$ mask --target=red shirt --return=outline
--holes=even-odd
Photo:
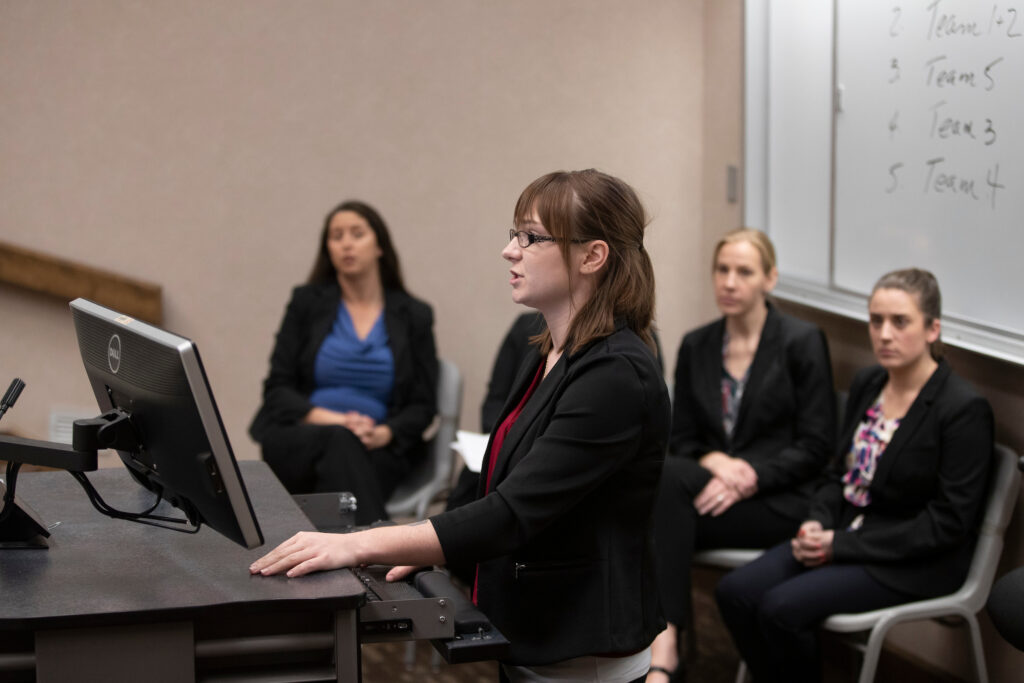
[[[485,490],[485,495],[491,491],[491,481],[500,450],[507,435],[522,412],[527,402],[534,392],[542,379],[546,362],[542,362],[537,369],[533,380],[515,409],[509,413],[496,430],[493,438],[488,465]],[[477,595],[479,572],[479,563],[476,569],[473,590],[473,603],[477,604]]]

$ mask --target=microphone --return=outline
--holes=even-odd
[[[17,400],[26,384],[19,378],[14,378],[0,402],[0,417],[2,417],[8,408],[12,407]]]

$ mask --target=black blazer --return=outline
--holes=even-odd
[[[667,390],[654,355],[632,331],[620,326],[613,334],[572,355],[564,354],[538,387],[504,441],[494,469],[491,491],[472,503],[431,518],[448,562],[479,563],[479,605],[512,643],[507,663],[536,666],[589,654],[630,653],[646,647],[663,626],[658,611],[649,522],[670,428],[670,409]],[[498,424],[518,405],[542,360],[536,349],[523,362]],[[490,446],[481,471],[488,471]]]
[[[530,350],[529,339],[543,332],[546,328],[546,322],[540,313],[536,311],[522,314],[518,316],[504,338],[495,359],[488,385],[488,390],[481,407],[481,427],[484,432],[491,432],[498,422],[498,418],[505,403],[523,359]]]
[[[725,322],[723,318],[688,333],[680,344],[675,377],[671,450],[672,455],[697,459],[716,449],[749,462],[758,476],[758,495],[764,495],[766,504],[788,517],[802,518],[806,513],[806,503],[833,450],[836,431],[836,412],[833,379],[827,344],[822,331],[814,325],[782,313],[770,305],[731,438],[726,435],[722,422],[721,390],[722,350]]]
[[[337,316],[341,298],[339,284],[304,284],[294,289],[279,331],[270,360],[270,371],[264,382],[263,402],[250,427],[250,434],[258,442],[270,428],[298,423],[314,406],[308,400],[315,387],[314,370],[316,357]],[[432,326],[433,316],[430,306],[402,292],[389,290],[385,294],[384,320],[394,361],[395,382],[386,422],[394,434],[389,449],[398,455],[414,457],[424,452],[422,434],[435,416],[438,369]]]
[[[953,592],[962,584],[969,566],[984,505],[993,453],[993,417],[989,403],[943,361],[920,391],[884,451],[869,489],[872,503],[866,508],[855,508],[843,499],[841,479],[846,470],[845,457],[851,446],[855,430],[887,381],[888,372],[877,366],[859,371],[852,382],[837,460],[830,469],[828,481],[816,493],[809,517],[834,530],[834,561],[864,564],[871,575],[888,587],[914,596],[931,597]],[[862,527],[856,531],[844,530],[861,511],[866,515]]]

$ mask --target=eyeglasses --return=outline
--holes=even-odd
[[[514,228],[510,228],[509,233],[509,240],[516,240],[520,248],[525,249],[534,244],[540,242],[557,242],[561,239],[551,236],[539,235],[531,232],[523,231],[518,231]],[[583,243],[587,241],[583,239],[572,239],[572,243]]]

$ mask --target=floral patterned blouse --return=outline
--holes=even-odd
[[[841,480],[844,485],[843,494],[847,502],[857,507],[864,508],[870,505],[871,499],[869,488],[876,472],[878,463],[900,423],[900,418],[886,419],[882,407],[882,397],[881,392],[866,413],[855,432],[850,450],[846,456],[846,464],[847,470]],[[863,521],[863,515],[859,515],[850,525],[850,529],[859,528]]]

